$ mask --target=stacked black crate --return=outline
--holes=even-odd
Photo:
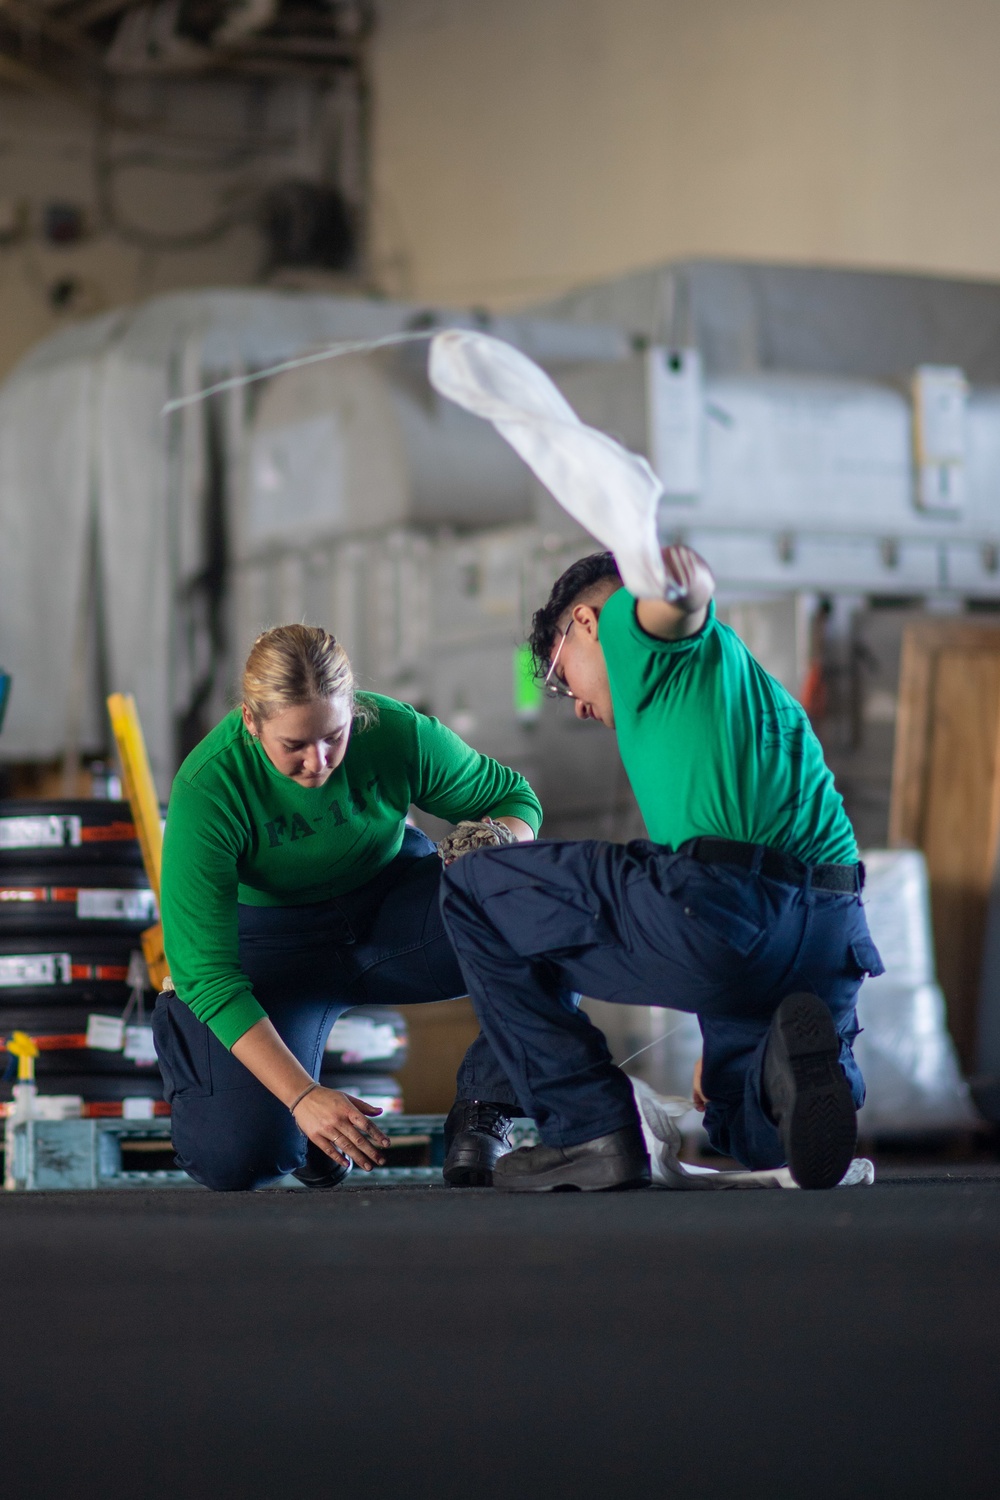
[[[153,997],[143,986],[140,933],[156,921],[156,905],[146,877],[128,803],[97,799],[82,801],[0,801],[0,1037],[7,1040],[16,1029],[39,1039],[36,1079],[39,1095],[80,1095],[90,1114],[164,1108],[159,1073],[152,1053],[147,1008]],[[86,1045],[89,1023],[94,1015],[110,1018],[103,1028],[104,1046]],[[13,1068],[0,1085],[1,1099],[12,1098]]]

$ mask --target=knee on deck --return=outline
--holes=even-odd
[[[175,1138],[174,1142],[178,1163],[195,1181],[213,1191],[222,1192],[250,1191],[272,1185],[302,1162],[275,1142],[248,1142],[234,1141],[223,1143],[186,1142]]]

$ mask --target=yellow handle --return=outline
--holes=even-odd
[[[133,695],[117,694],[108,696],[107,705],[120,759],[125,789],[136,827],[147,877],[158,904],[160,899],[162,851],[162,833],[159,807],[142,731]]]
[[[162,989],[164,980],[169,975],[169,968],[164,952],[162,924],[158,924],[145,930],[141,934],[142,947],[152,986],[158,990]]]
[[[6,1050],[18,1058],[18,1082],[34,1082],[34,1063],[39,1053],[38,1045],[30,1035],[21,1031],[14,1031],[6,1044]]]

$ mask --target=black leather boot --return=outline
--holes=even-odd
[[[567,1147],[534,1146],[519,1149],[507,1155],[498,1163],[494,1173],[494,1188],[505,1191],[542,1192],[575,1190],[580,1191],[602,1191],[649,1186],[651,1178],[650,1163],[641,1128],[635,1124],[585,1142]]]
[[[315,1190],[327,1190],[338,1187],[349,1175],[353,1165],[350,1160],[336,1161],[308,1140],[305,1162],[303,1166],[293,1171],[292,1175],[309,1188]]]
[[[514,1114],[508,1105],[476,1100],[457,1100],[448,1115],[444,1129],[446,1155],[443,1170],[444,1180],[454,1187],[486,1187],[492,1185],[494,1167],[498,1159],[512,1148],[506,1134]]]
[[[814,994],[798,993],[784,999],[773,1017],[763,1064],[764,1099],[779,1129],[792,1175],[801,1188],[823,1189],[837,1186],[850,1166],[857,1140],[857,1115],[850,1087],[840,1061],[840,1041],[829,1008]]]

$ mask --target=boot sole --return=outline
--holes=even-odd
[[[592,1163],[578,1166],[567,1164],[538,1174],[508,1175],[501,1172],[494,1173],[493,1184],[495,1191],[520,1192],[552,1192],[567,1191],[590,1192],[632,1190],[651,1186],[649,1168],[642,1169],[628,1168],[629,1175],[623,1177],[614,1172],[610,1163],[608,1171],[596,1172]]]
[[[291,1173],[311,1191],[331,1191],[340,1187],[350,1174],[352,1169],[351,1165],[347,1165],[337,1176],[334,1168],[328,1176],[301,1177],[298,1171]]]
[[[850,1165],[857,1143],[857,1115],[849,1084],[839,1061],[840,1042],[829,1011],[820,999],[812,994],[798,994],[787,997],[779,1007],[772,1023],[772,1044],[778,1042],[793,1083],[793,1100],[780,1126],[792,1176],[802,1189],[828,1189],[838,1185]]]
[[[444,1180],[450,1187],[493,1187],[493,1172],[480,1167],[456,1165],[443,1169]]]
[[[492,1187],[494,1181],[493,1164],[484,1162],[482,1150],[474,1144],[469,1145],[453,1143],[446,1156],[442,1170],[442,1174],[447,1184],[453,1187]],[[499,1150],[497,1156],[501,1155],[506,1147]]]

